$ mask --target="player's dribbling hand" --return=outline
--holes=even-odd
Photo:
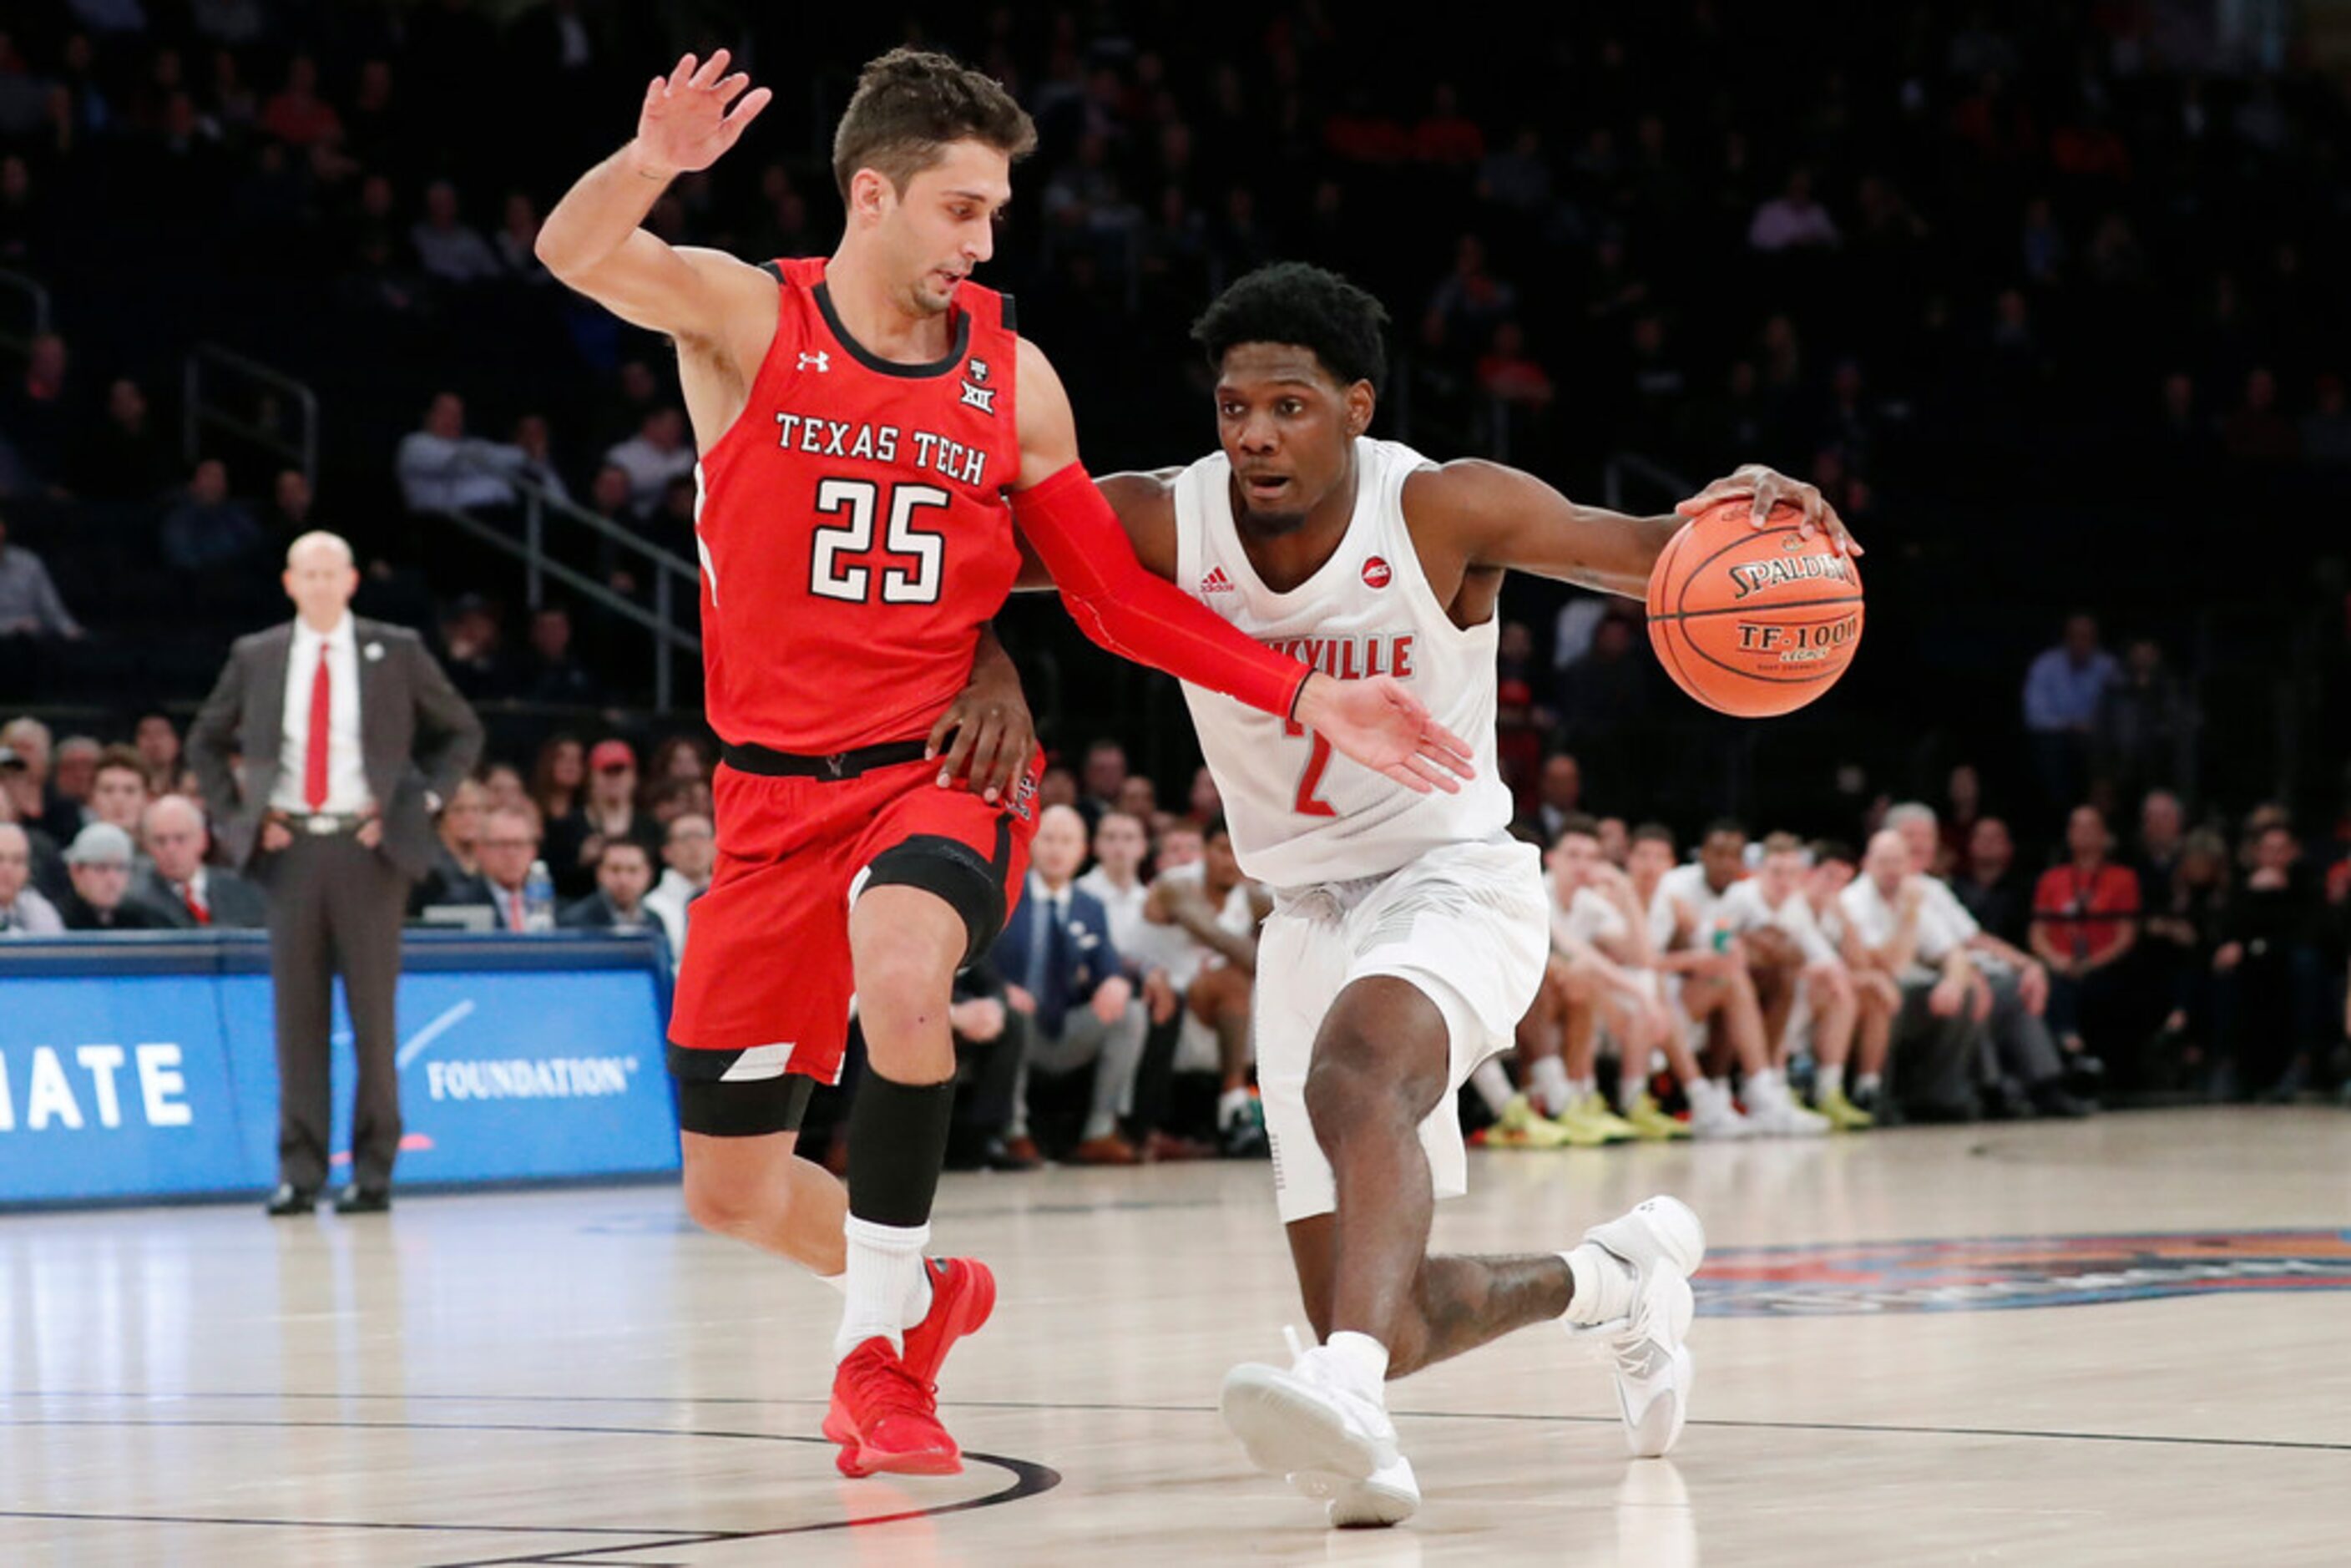
[[[1751,525],[1763,528],[1774,507],[1784,504],[1800,507],[1804,515],[1798,538],[1810,538],[1816,531],[1827,535],[1834,551],[1856,557],[1866,552],[1852,538],[1839,516],[1816,486],[1781,474],[1762,464],[1744,465],[1677,505],[1677,514],[1694,518],[1716,505],[1745,498],[1751,501]]]
[[[650,177],[666,178],[707,168],[732,145],[774,95],[765,87],[744,92],[750,78],[744,73],[723,75],[731,57],[722,47],[699,65],[692,52],[684,56],[672,74],[655,77],[648,87],[631,157],[639,172]]]
[[[1437,723],[1423,704],[1392,676],[1343,682],[1318,673],[1310,675],[1299,696],[1294,716],[1300,725],[1327,739],[1334,748],[1356,761],[1418,793],[1459,792],[1458,779],[1476,777],[1469,745]]]

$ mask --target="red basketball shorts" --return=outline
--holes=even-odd
[[[763,776],[721,764],[714,780],[718,855],[710,889],[694,902],[670,1030],[670,1067],[679,1077],[747,1083],[791,1072],[831,1084],[841,1074],[853,991],[849,916],[852,900],[867,886],[904,883],[935,893],[965,916],[975,958],[994,941],[1024,883],[1035,825],[1034,766],[1001,805],[990,805],[963,787],[938,788],[935,763],[917,759],[844,779]]]

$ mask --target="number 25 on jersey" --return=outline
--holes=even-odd
[[[817,596],[858,603],[872,602],[875,570],[866,565],[843,565],[841,559],[872,555],[882,486],[871,479],[831,477],[818,482],[814,510],[844,517],[842,522],[814,528],[809,589]],[[939,532],[916,527],[916,513],[926,509],[943,511],[952,500],[947,491],[925,484],[890,485],[883,559],[878,572],[881,603],[925,604],[939,601],[943,571],[944,538]]]

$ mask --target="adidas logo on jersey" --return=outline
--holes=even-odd
[[[1237,591],[1234,585],[1221,566],[1213,568],[1201,583],[1200,591],[1203,594]]]

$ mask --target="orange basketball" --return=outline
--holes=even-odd
[[[1800,538],[1801,511],[1780,507],[1762,528],[1752,527],[1750,503],[1740,500],[1714,506],[1679,528],[1657,558],[1647,588],[1648,631],[1659,660],[1684,691],[1709,708],[1736,716],[1762,717],[1792,712],[1828,690],[1849,665],[1860,640],[1864,617],[1862,583],[1852,558],[1834,552],[1824,534]]]

